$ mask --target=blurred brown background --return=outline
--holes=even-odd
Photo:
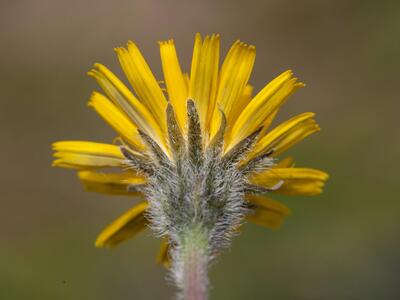
[[[153,262],[159,245],[149,232],[113,251],[94,248],[93,241],[102,227],[133,204],[130,199],[85,193],[72,171],[51,168],[50,142],[63,139],[84,139],[109,142],[114,134],[86,104],[89,94],[98,86],[85,74],[94,62],[101,62],[119,71],[113,48],[133,39],[138,43],[157,76],[161,78],[157,41],[173,37],[186,70],[188,69],[195,32],[221,33],[223,54],[237,37],[257,46],[257,59],[251,82],[259,89],[281,71],[291,68],[308,85],[291,99],[280,114],[280,119],[305,111],[315,111],[322,130],[291,151],[299,165],[325,169],[332,175],[324,194],[317,197],[280,198],[295,211],[281,229],[274,231],[248,225],[241,236],[235,239],[231,251],[225,253],[211,271],[213,287],[211,299],[400,299],[399,273],[400,269],[399,217],[400,213],[398,163],[400,148],[398,126],[400,107],[398,94],[400,58],[400,1],[328,1],[324,0],[282,1],[208,1],[126,0],[108,1],[0,0],[0,134],[1,138],[0,281],[0,299],[97,299],[171,299],[174,289],[164,283],[165,270]]]

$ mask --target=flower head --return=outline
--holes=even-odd
[[[270,228],[277,228],[291,211],[286,206],[270,198],[268,194],[279,193],[290,195],[315,195],[320,193],[328,176],[322,171],[306,168],[296,168],[291,158],[277,159],[282,153],[319,129],[312,113],[302,113],[270,130],[270,125],[281,107],[292,93],[305,86],[289,70],[282,73],[253,96],[253,87],[248,83],[256,55],[255,47],[239,41],[235,42],[227,54],[220,69],[219,35],[206,36],[203,40],[198,33],[195,39],[190,75],[182,71],[173,40],[159,42],[164,82],[157,81],[138,48],[133,42],[128,42],[127,48],[117,48],[116,52],[123,70],[133,90],[133,92],[104,65],[96,64],[89,73],[102,88],[103,93],[93,92],[89,104],[119,135],[114,144],[108,144],[80,141],[64,141],[54,143],[55,158],[54,166],[78,169],[78,175],[87,190],[104,193],[133,195],[141,201],[100,232],[96,242],[97,247],[113,247],[141,232],[148,225],[153,228],[157,235],[165,238],[159,255],[160,261],[167,262],[171,257],[174,276],[179,279],[182,273],[182,252],[186,251],[188,237],[193,237],[197,244],[203,245],[209,261],[227,246],[245,220]],[[105,172],[105,168],[118,169],[118,172]]]

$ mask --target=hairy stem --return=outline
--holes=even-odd
[[[176,277],[179,282],[176,282],[181,289],[181,300],[208,300],[208,288],[209,284],[207,275],[209,258],[208,251],[208,243],[206,235],[198,228],[197,228],[186,231],[182,238],[181,248],[178,254],[179,266],[177,270],[180,274]]]

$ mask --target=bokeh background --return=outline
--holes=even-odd
[[[315,111],[322,130],[289,152],[296,157],[297,166],[310,166],[326,170],[332,175],[323,195],[316,197],[280,198],[295,211],[278,232],[248,225],[211,271],[212,299],[308,299],[400,299],[400,264],[399,221],[400,213],[398,163],[400,148],[398,125],[400,109],[398,92],[400,59],[400,1],[342,0],[186,1],[150,0],[110,1],[0,0],[0,131],[1,141],[0,204],[0,299],[72,299],[173,299],[174,289],[164,283],[165,270],[154,263],[159,243],[148,232],[112,251],[93,248],[93,241],[101,228],[133,204],[131,199],[85,193],[72,171],[51,168],[51,142],[63,139],[85,139],[108,142],[113,138],[113,132],[86,104],[91,91],[98,86],[85,74],[94,62],[102,62],[121,74],[112,48],[132,39],[138,43],[158,78],[161,74],[157,41],[174,37],[184,66],[188,70],[195,33],[221,33],[223,54],[236,38],[257,45],[257,59],[251,82],[259,89],[281,71],[291,68],[308,85],[290,99],[279,116],[280,120],[304,111]]]

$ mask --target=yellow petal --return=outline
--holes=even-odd
[[[141,202],[133,207],[114,221],[103,230],[99,235],[95,243],[96,247],[108,248],[112,248],[129,239],[133,237],[139,233],[147,227],[147,221],[145,218],[144,213],[148,206],[148,202]]]
[[[92,95],[88,104],[91,107],[114,129],[124,140],[128,142],[137,149],[143,149],[144,147],[141,141],[141,139],[137,131],[137,128],[129,118],[124,114],[111,102],[104,96],[100,93],[94,92]]]
[[[186,87],[187,91],[189,91],[190,81],[189,75],[188,73],[184,73],[183,76],[184,76],[184,80]]]
[[[284,195],[296,195],[311,196],[320,194],[323,192],[324,184],[325,182],[313,180],[301,180],[293,181],[295,180],[290,180],[285,183],[280,188],[277,192]]]
[[[252,133],[262,125],[268,118],[272,114],[280,107],[293,92],[304,85],[303,83],[298,83],[297,78],[293,78],[293,75],[291,71],[286,71],[272,81],[254,97],[240,115],[238,119],[233,126],[231,134],[232,138],[229,143],[225,152],[229,151],[230,149],[240,141]]]
[[[123,69],[128,79],[139,98],[151,112],[164,133],[166,131],[166,127],[165,112],[167,104],[167,101],[161,89],[150,68],[146,62],[142,54],[134,42],[129,41],[127,45],[127,49],[121,47],[115,49]]]
[[[195,38],[193,50],[191,65],[191,72],[192,72],[191,76],[193,76],[196,71],[198,67],[201,50],[203,42],[202,43],[202,38],[200,34],[201,33],[196,33]],[[189,82],[189,89],[190,87],[190,80]]]
[[[264,196],[259,195],[247,194],[246,199],[253,207],[253,211],[245,218],[249,221],[255,224],[271,228],[278,228],[282,223],[285,217],[291,213],[290,209],[283,204],[279,202]]]
[[[232,110],[237,109],[236,105],[243,94],[253,68],[256,53],[254,45],[247,45],[239,41],[236,41],[228,53],[221,68],[220,80],[218,88],[217,98],[217,102],[219,106],[224,112],[227,118],[228,124],[231,124],[232,116]]]
[[[63,152],[69,152],[76,153],[91,154],[107,156],[120,158],[124,158],[119,148],[119,146],[115,145],[102,143],[83,141],[60,141],[56,142],[52,145],[54,151]]]
[[[256,146],[254,148],[250,153],[248,159],[250,159],[254,157],[268,152],[273,149],[275,149],[279,142],[283,140],[285,136],[286,136],[295,130],[300,130],[304,127],[308,126],[307,120],[309,120],[313,118],[315,114],[313,113],[303,113],[292,118],[281,124],[272,130],[257,142]]]
[[[302,125],[294,128],[274,145],[274,151],[272,156],[278,156],[285,151],[292,147],[296,144],[304,139],[308,136],[316,132],[320,131],[320,127],[318,125],[315,121],[310,119],[305,121]]]
[[[78,176],[87,191],[100,193],[122,195],[130,195],[141,196],[142,194],[132,188],[142,185],[146,183],[146,179],[132,172],[116,173],[106,173],[90,171],[78,171]]]
[[[168,254],[169,250],[169,244],[167,239],[165,238],[163,238],[161,243],[159,251],[156,260],[158,264],[162,264],[164,267],[169,268],[170,268],[171,264]]]
[[[291,157],[286,157],[286,158],[281,160],[277,163],[275,167],[278,168],[289,168],[294,167],[294,159]]]
[[[271,124],[275,118],[279,110],[279,108],[278,108],[268,116],[265,120],[262,125],[263,127],[259,135],[259,138],[261,138],[265,136],[268,131]]]
[[[131,119],[136,126],[151,137],[167,152],[164,135],[159,125],[156,120],[150,112],[123,84],[113,73],[104,66],[99,63],[94,66],[98,69],[93,69],[87,74],[94,78],[102,88],[112,102]]]
[[[284,215],[288,215],[292,212],[291,211],[287,206],[280,202],[272,199],[263,195],[247,194],[245,196],[245,200],[254,205],[262,207],[266,209],[278,212]]]
[[[246,220],[258,225],[270,228],[275,229],[279,228],[283,222],[285,216],[281,214],[274,211],[266,210],[262,208],[256,207],[258,208],[255,208],[253,213],[246,216]]]
[[[192,66],[190,79],[189,98],[195,102],[199,115],[202,132],[205,133],[208,129],[209,125],[208,125],[214,111],[217,88],[219,61],[219,50],[220,46],[219,35],[206,36],[203,43],[201,43],[201,38],[199,34],[196,35],[194,50],[193,51]]]
[[[307,168],[272,168],[272,169],[257,173],[250,176],[249,179],[253,184],[266,188],[271,188],[275,186],[280,182],[283,181],[282,186],[274,192],[293,195],[295,194],[302,195],[316,195],[322,192],[323,187],[328,177],[326,173],[319,170]]]
[[[57,159],[53,162],[53,166],[75,168],[91,168],[114,167],[120,167],[124,166],[125,158],[121,152],[119,146],[108,144],[80,141],[61,141],[53,144],[53,150],[56,152],[52,155]]]
[[[169,100],[173,107],[179,124],[182,130],[186,129],[186,101],[188,97],[188,89],[186,80],[184,74],[182,73],[178,58],[173,39],[163,42],[159,42],[160,48],[160,52],[164,77],[166,84]]]
[[[233,120],[231,111],[238,108],[234,108],[243,94],[245,88],[250,76],[254,64],[256,52],[254,46],[245,44],[237,40],[231,48],[225,59],[221,70],[217,95],[216,99],[218,107],[223,110],[227,119],[228,129]],[[215,108],[210,130],[211,130],[210,136],[213,137],[220,125],[220,112]]]
[[[233,124],[237,119],[240,114],[243,110],[249,103],[254,89],[252,85],[246,85],[241,96],[233,106],[230,113],[231,120],[231,124]],[[226,129],[229,130],[229,128]]]

